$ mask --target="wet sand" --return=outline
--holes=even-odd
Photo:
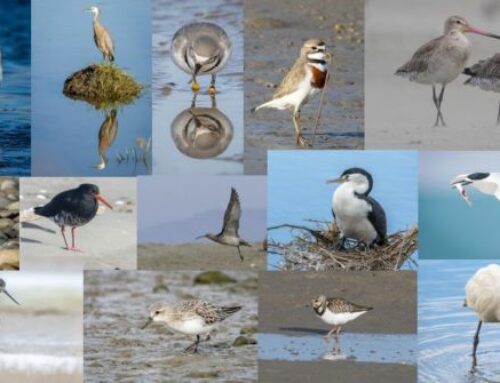
[[[395,364],[361,363],[346,361],[339,361],[332,363],[328,361],[306,362],[259,361],[259,382],[265,383],[270,382],[277,383],[282,382],[291,383],[314,382],[357,383],[362,382],[405,383],[417,382],[416,366],[407,366]]]
[[[308,272],[289,273],[285,272],[273,272],[261,273],[259,280],[259,304],[260,314],[259,331],[295,334],[300,333],[322,333],[329,330],[329,326],[324,323],[316,317],[311,307],[304,307],[315,297],[321,294],[329,296],[340,296],[361,305],[372,306],[373,310],[361,320],[349,323],[344,330],[348,332],[383,333],[401,334],[408,333],[416,333],[417,325],[416,302],[416,273],[409,271],[397,272],[324,272],[320,273]]]
[[[265,270],[267,260],[266,253],[262,248],[262,242],[258,243],[252,243],[252,247],[242,247],[241,250],[244,259],[243,263],[239,257],[236,248],[233,248],[216,244],[193,244],[189,243],[177,245],[147,244],[140,244],[138,247],[138,268],[142,270],[190,270],[194,268],[202,270],[213,270],[217,269],[234,270]]]
[[[263,109],[254,114],[250,112],[252,108],[270,99],[276,87],[297,57],[302,44],[307,38],[318,37],[325,39],[334,57],[334,62],[330,70],[330,77],[325,96],[321,122],[315,142],[315,149],[363,149],[364,93],[364,36],[364,2],[343,0],[326,1],[322,0],[310,0],[298,2],[290,0],[282,1],[273,1],[263,2],[245,1],[245,174],[266,174],[266,150],[271,149],[296,149],[295,136],[291,112]],[[320,98],[318,93],[303,107],[301,116],[305,139],[311,140]]]
[[[374,149],[479,150],[500,149],[500,128],[495,125],[500,95],[463,85],[468,76],[462,75],[446,87],[442,108],[447,127],[433,127],[436,115],[435,107],[432,101],[432,86],[412,82],[394,75],[396,69],[410,59],[416,49],[426,42],[442,34],[444,21],[449,16],[456,14],[466,17],[472,25],[499,34],[500,12],[490,12],[487,18],[481,10],[486,1],[474,2],[463,0],[404,2],[396,0],[367,1],[366,14],[366,118],[366,148]],[[472,49],[468,64],[471,65],[498,52],[498,40],[467,33]]]
[[[22,180],[21,191],[22,196],[21,207],[24,216],[22,220],[21,235],[21,267],[25,270],[51,270],[55,268],[59,270],[106,269],[136,269],[137,238],[136,227],[136,180],[128,178],[121,179],[91,178],[31,178]],[[101,208],[97,216],[88,224],[76,229],[76,240],[81,252],[72,252],[65,249],[63,240],[58,226],[50,220],[43,217],[39,217],[29,212],[30,208],[47,204],[57,193],[76,187],[85,182],[96,183],[100,187],[100,191],[110,201],[114,209]],[[67,241],[71,241],[71,230],[67,227],[66,234]]]
[[[231,344],[240,334],[243,327],[257,327],[257,274],[248,272],[225,272],[238,282],[224,285],[193,285],[193,280],[199,271],[182,272],[106,271],[104,272],[85,272],[85,290],[84,323],[85,331],[84,362],[86,381],[189,382],[193,381],[230,382],[249,382],[257,380],[257,344],[235,347]],[[180,300],[198,298],[224,305],[239,303],[244,309],[225,320],[208,343],[201,342],[198,355],[182,354],[182,350],[193,341],[187,336],[171,334],[163,324],[152,324],[144,330],[139,329],[149,317],[148,307],[155,302],[171,303]],[[154,286],[167,286],[168,292],[162,289],[154,293]]]

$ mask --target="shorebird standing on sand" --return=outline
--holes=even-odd
[[[206,341],[210,340],[210,332],[221,322],[231,315],[241,310],[242,306],[217,306],[201,300],[191,300],[181,302],[171,306],[160,303],[153,304],[150,308],[150,316],[147,322],[140,328],[144,329],[153,322],[163,322],[173,332],[185,335],[196,335],[196,341],[185,349],[184,352],[189,353],[197,353],[201,335],[206,335]]]
[[[98,202],[101,202],[112,210],[111,204],[99,193],[99,189],[96,185],[90,184],[81,184],[78,188],[65,191],[58,194],[46,205],[34,208],[34,213],[51,219],[61,228],[61,232],[67,250],[78,251],[75,241],[75,229],[88,223],[94,218],[97,213],[98,207]],[[65,226],[71,226],[72,242],[71,249],[68,245],[65,235]]]
[[[231,188],[231,193],[230,200],[225,211],[223,225],[221,232],[217,234],[212,234],[208,233],[195,239],[206,238],[223,245],[232,246],[237,248],[240,259],[243,261],[244,259],[241,253],[240,246],[247,246],[252,247],[249,243],[240,238],[238,233],[241,214],[241,208],[238,194],[234,188]]]
[[[18,305],[20,305],[8,292],[6,289],[6,284],[4,280],[0,278],[0,294],[3,293],[9,297],[12,301]]]
[[[100,10],[97,6],[92,6],[87,9],[87,11],[93,14],[93,27],[94,39],[96,46],[103,55],[103,59],[112,62],[115,60],[114,53],[114,44],[112,39],[108,31],[104,28],[100,22],[99,18],[100,14]]]
[[[346,300],[346,299],[336,297],[334,298],[328,298],[323,295],[321,295],[312,300],[312,306],[317,316],[321,318],[323,322],[324,322],[334,327],[324,336],[325,341],[328,341],[332,334],[335,332],[336,336],[336,343],[338,344],[342,326],[371,310],[372,308],[355,304]]]
[[[180,28],[175,34],[172,40],[171,47],[172,59],[177,66],[185,72],[192,75],[191,84],[192,90],[196,92],[200,90],[200,86],[196,79],[196,75],[202,75],[211,74],[211,83],[207,93],[212,94],[216,93],[215,85],[216,73],[224,67],[229,59],[231,52],[231,42],[226,32],[219,26],[213,23],[201,22],[188,24]]]
[[[470,76],[465,82],[466,85],[474,86],[487,91],[493,91],[500,94],[500,53],[498,53],[487,59],[478,62],[470,67],[464,69],[464,74]],[[500,124],[500,103],[499,105],[497,119],[497,125]]]
[[[292,108],[293,112],[293,121],[296,133],[296,145],[311,146],[303,137],[300,122],[301,107],[307,102],[309,98],[320,90],[324,88],[327,79],[328,71],[328,66],[327,62],[331,58],[330,54],[326,52],[326,46],[324,41],[318,38],[306,40],[301,49],[299,57],[284,78],[273,95],[271,100],[252,109],[253,113],[262,108],[272,108],[280,110]]]
[[[402,77],[407,77],[411,80],[419,83],[432,85],[433,93],[433,101],[437,111],[437,116],[434,126],[445,125],[441,110],[441,106],[446,85],[456,79],[463,71],[470,54],[470,43],[464,33],[468,32],[494,38],[500,39],[500,36],[485,32],[475,28],[470,25],[467,20],[459,16],[451,16],[446,20],[444,30],[444,35],[434,39],[423,45],[417,50],[409,61],[398,69],[395,74]],[[436,86],[441,84],[441,90],[438,97],[436,90]]]

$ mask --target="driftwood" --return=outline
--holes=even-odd
[[[360,246],[353,241],[348,241],[345,249],[339,249],[340,241],[340,231],[335,223],[311,221],[317,223],[315,228],[299,225],[286,224],[270,227],[268,231],[287,229],[293,233],[293,240],[285,244],[274,241],[270,238],[268,244],[268,252],[280,256],[282,260],[279,266],[282,270],[291,271],[336,271],[385,270],[398,270],[406,263],[412,266],[416,266],[416,261],[411,257],[417,250],[418,227],[414,226],[405,231],[393,233],[388,236],[387,244],[370,248]]]

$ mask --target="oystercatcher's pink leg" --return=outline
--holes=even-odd
[[[68,249],[69,251],[69,247],[65,236],[65,226],[61,226],[61,233],[63,237],[67,251]]]
[[[79,252],[82,251],[76,247],[75,244],[75,231],[76,227],[75,226],[71,228],[72,238],[72,247],[68,250]]]

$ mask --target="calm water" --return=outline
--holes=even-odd
[[[417,335],[376,334],[342,333],[340,341],[340,352],[335,352],[332,339],[327,345],[324,341],[323,336],[319,335],[311,336],[289,336],[278,334],[259,334],[259,359],[270,360],[304,361],[327,360],[350,360],[363,362],[386,363],[416,364],[417,354]]]
[[[379,201],[386,211],[389,233],[406,229],[417,223],[417,159],[416,152],[393,151],[389,152],[371,151],[319,151],[315,152],[295,151],[271,151],[268,156],[269,165],[268,190],[268,227],[284,223],[310,226],[315,224],[305,221],[309,219],[324,221],[332,221],[331,200],[335,185],[325,183],[327,179],[334,178],[341,174],[343,170],[354,166],[363,168],[370,172],[374,179],[374,186],[371,195]],[[277,241],[286,242],[293,238],[288,230],[271,231],[269,236]],[[274,268],[280,260],[276,257],[269,257],[270,268]]]
[[[214,0],[201,7],[199,2],[192,1],[154,0],[153,23],[153,70],[154,86],[153,90],[154,174],[243,174],[243,6],[241,0]],[[197,77],[202,88],[196,100],[196,106],[204,109],[196,111],[195,115],[204,115],[215,124],[222,126],[220,138],[209,146],[211,150],[201,150],[191,141],[182,136],[183,128],[190,117],[189,110],[193,100],[193,94],[188,83],[190,76],[179,69],[170,58],[170,50],[171,38],[180,27],[188,23],[205,21],[215,23],[225,29],[232,43],[232,54],[228,63],[217,76],[216,85],[218,93],[216,99],[216,108],[213,108],[211,98],[206,93],[210,80],[210,76]]]
[[[429,383],[439,383],[443,382],[458,383],[469,383],[500,382],[500,341],[498,336],[500,328],[499,324],[484,324],[481,331],[477,355],[478,361],[478,371],[474,376],[468,373],[471,363],[472,341],[477,325],[477,316],[472,310],[462,307],[465,294],[464,289],[466,283],[478,269],[492,263],[492,261],[470,260],[441,261],[429,260],[420,261],[419,274],[419,293],[418,297],[419,305],[418,313],[419,317],[419,381]]]
[[[85,0],[68,1],[62,0],[33,0],[33,50],[32,87],[33,131],[32,138],[33,174],[40,176],[67,176],[71,175],[90,176],[130,176],[150,173],[151,163],[147,165],[133,160],[118,162],[116,157],[137,150],[136,139],[146,141],[151,138],[151,96],[149,87],[151,83],[151,59],[150,55],[151,39],[151,9],[149,1],[123,0],[119,1],[103,0],[97,4],[101,9],[101,21],[110,32],[115,42],[116,64],[130,74],[139,82],[147,86],[142,96],[132,104],[124,106],[117,111],[118,127],[117,136],[106,154],[109,161],[103,170],[96,167],[100,160],[98,149],[98,132],[106,117],[105,112],[99,112],[85,102],[68,99],[61,93],[65,79],[74,72],[94,63],[99,63],[103,60],[93,41],[92,16],[84,10],[92,4]]]
[[[30,22],[30,1],[3,0],[0,6],[0,46],[3,71],[3,77],[0,81],[0,125],[2,132],[0,136],[0,175],[30,175],[30,132],[31,128],[30,113],[30,40],[31,33]]]

